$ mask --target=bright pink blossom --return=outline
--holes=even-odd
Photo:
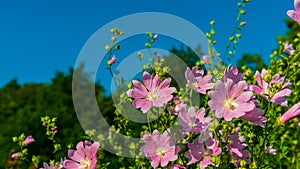
[[[30,144],[35,141],[33,137],[30,135],[26,137],[24,141],[25,146],[26,145]]]
[[[191,132],[198,132],[202,133],[205,132],[209,125],[211,120],[212,120],[211,117],[204,117],[205,113],[205,109],[203,108],[201,108],[196,112],[194,107],[190,107],[187,112],[186,109],[182,109],[179,113],[178,115],[178,119],[180,124],[183,128],[184,131]]]
[[[287,54],[292,55],[294,55],[295,51],[293,47],[293,44],[289,44],[287,41],[284,46],[284,50]]]
[[[39,168],[42,169],[60,169],[63,167],[57,166],[56,166],[53,164],[48,165],[45,161],[43,164],[43,168]]]
[[[300,116],[300,102],[298,103],[293,106],[287,111],[282,115],[280,119],[281,123],[285,123],[294,118]]]
[[[253,93],[251,91],[247,91],[246,88],[247,88],[247,84],[245,81],[241,81],[236,84],[232,81],[234,80],[228,78],[226,83],[221,82],[223,81],[218,80],[216,83],[216,91],[212,91],[208,92],[208,94],[211,99],[208,103],[211,109],[215,114],[217,118],[221,118],[223,117],[226,121],[230,121],[234,118],[238,118],[243,116],[248,112],[252,111],[255,107],[255,105],[253,101],[252,102],[252,97]]]
[[[254,85],[251,85],[250,88],[253,91],[257,94],[270,101],[276,104],[286,107],[288,102],[287,103],[286,97],[290,95],[291,93],[291,89],[290,91],[291,85],[291,83],[290,82],[284,83],[284,77],[280,77],[279,73],[274,75],[269,83],[263,80],[266,75],[268,72],[267,70],[263,69],[261,73],[257,71],[256,74],[256,80],[258,84],[258,86]],[[281,88],[276,88],[276,84],[277,85],[281,86]]]
[[[144,140],[145,144],[146,145],[142,146],[141,150],[150,161],[151,159],[151,165],[154,169],[160,166],[162,167],[166,167],[168,165],[169,161],[174,161],[178,158],[177,154],[180,150],[180,146],[175,146],[173,142],[175,140],[174,139],[170,137],[169,132],[171,131],[167,130],[163,132],[165,133],[161,134],[160,134],[158,130],[154,130],[151,137],[149,133],[144,134],[142,140]]]
[[[294,4],[295,10],[289,10],[287,11],[287,15],[300,24],[300,0],[294,0]]]
[[[172,93],[177,89],[173,87],[169,87],[169,86],[171,82],[171,78],[168,78],[164,80],[160,83],[160,79],[157,74],[152,80],[152,76],[147,72],[143,72],[143,79],[144,85],[140,82],[136,80],[132,80],[133,89],[128,90],[127,93],[128,96],[134,98],[132,105],[136,108],[141,108],[142,113],[146,113],[152,106],[157,107],[163,107],[165,103],[169,101],[173,98]]]
[[[97,161],[97,159],[96,154],[100,145],[98,142],[94,142],[93,145],[91,142],[87,141],[83,142],[82,141],[78,143],[76,147],[76,150],[68,150],[68,155],[71,160],[65,160],[63,163],[64,168],[69,169],[95,169]]]
[[[197,67],[193,67],[192,70],[188,67],[186,71],[185,72],[185,77],[187,81],[189,88],[194,90],[194,91],[202,94],[206,94],[206,91],[211,89],[214,87],[214,83],[210,83],[212,77],[213,76],[209,75],[204,76],[204,71],[202,70],[198,70]]]
[[[228,68],[224,70],[224,82],[227,82],[227,79],[231,79],[235,84],[240,83],[238,82],[242,81],[243,75],[243,73],[239,73],[238,70],[238,68],[234,66],[229,66]]]
[[[195,143],[188,143],[188,145],[189,151],[185,154],[190,160],[191,161],[187,164],[189,165],[192,164],[201,160],[200,164],[200,168],[203,169],[207,167],[209,165],[214,165],[211,161],[211,157],[219,155],[221,153],[221,149],[218,145],[218,141],[214,140],[212,136],[212,133],[206,133],[204,138],[205,140],[205,142],[204,143],[200,136],[195,139],[194,142]]]

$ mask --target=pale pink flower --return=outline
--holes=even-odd
[[[275,74],[272,78],[272,79],[269,83],[263,80],[266,75],[269,72],[266,70],[264,68],[260,74],[257,70],[256,73],[256,80],[259,86],[253,85],[250,86],[250,90],[254,91],[255,93],[272,102],[279,105],[286,107],[288,103],[286,99],[286,97],[290,95],[291,93],[291,89],[290,91],[291,85],[290,81],[284,84],[284,77],[280,77],[280,75],[279,74]],[[277,84],[281,85],[281,89],[277,89],[276,87],[273,87]]]
[[[202,59],[206,64],[210,64],[211,60],[210,61],[210,56],[208,55],[204,55],[202,58]]]
[[[182,165],[178,164],[173,164],[170,168],[171,169],[185,169],[187,168]]]
[[[97,161],[97,159],[96,154],[100,145],[98,142],[94,142],[93,145],[91,142],[87,141],[83,142],[82,141],[78,143],[76,147],[76,150],[68,150],[68,155],[71,160],[67,160],[63,161],[63,164],[64,168],[69,169],[95,169]]]
[[[230,121],[234,118],[238,118],[243,116],[248,112],[252,111],[255,107],[255,105],[253,101],[252,102],[252,97],[253,93],[251,91],[247,91],[246,88],[247,88],[247,84],[245,81],[241,81],[236,84],[232,81],[234,80],[228,78],[226,83],[221,82],[223,81],[218,80],[216,83],[216,91],[212,91],[208,92],[208,94],[211,99],[208,103],[211,109],[215,114],[217,118],[221,118],[223,117],[226,121]]]
[[[289,44],[287,41],[284,46],[284,50],[287,54],[292,55],[294,55],[295,51],[293,47],[293,44]]]
[[[211,161],[211,157],[219,155],[221,153],[221,149],[218,145],[218,141],[217,141],[212,137],[212,133],[205,133],[204,140],[205,138],[205,142],[204,143],[200,136],[195,139],[194,142],[195,143],[188,143],[188,145],[189,151],[185,154],[190,160],[191,161],[187,164],[189,165],[197,162],[201,160],[200,164],[200,168],[203,169],[207,167],[209,165],[214,165]]]
[[[16,159],[20,158],[21,157],[19,153],[15,153],[11,155],[11,158]]]
[[[229,66],[228,68],[224,70],[224,82],[227,82],[227,79],[231,79],[234,83],[239,83],[241,80],[242,82],[243,74],[244,73],[240,73],[238,72],[238,68],[234,66]]]
[[[173,98],[173,101],[175,105],[169,105],[167,108],[168,112],[171,114],[175,114],[177,115],[181,110],[182,109],[186,107],[186,103],[185,105],[183,100],[179,100],[179,98],[177,96]]]
[[[62,169],[58,166],[56,166],[53,164],[48,165],[45,161],[43,164],[43,168],[39,168],[42,169]]]
[[[169,101],[173,98],[172,93],[177,89],[173,87],[169,87],[169,86],[171,82],[171,78],[168,78],[164,80],[160,83],[160,79],[157,74],[152,80],[152,76],[147,72],[143,72],[143,79],[144,85],[140,82],[136,80],[132,80],[133,89],[129,89],[127,92],[127,96],[134,98],[132,105],[136,108],[141,108],[142,113],[146,113],[152,106],[157,107],[163,107],[165,103]]]
[[[212,121],[211,117],[204,117],[205,113],[205,109],[203,108],[201,108],[196,112],[194,107],[190,107],[187,112],[186,109],[182,109],[179,113],[178,115],[178,119],[180,124],[183,128],[184,131],[189,132],[198,132],[202,133],[206,131],[206,130],[209,126],[211,119]]]
[[[158,34],[155,34],[153,37],[154,42],[158,37]]]
[[[294,118],[300,116],[300,102],[298,103],[293,106],[287,111],[282,115],[280,119],[281,123],[285,123]]]
[[[26,145],[30,144],[35,141],[33,137],[30,135],[26,137],[24,141],[25,146]]]
[[[240,117],[251,122],[260,126],[264,128],[264,127],[263,123],[267,122],[267,118],[262,115],[264,115],[264,111],[260,109],[256,108],[255,107],[252,111],[248,112],[244,115],[245,116]]]
[[[107,62],[107,65],[111,66],[112,65],[117,62],[115,61],[117,60],[115,55],[113,55],[111,59]]]
[[[214,83],[210,83],[212,76],[210,75],[204,75],[204,71],[202,70],[198,70],[197,67],[193,67],[192,70],[188,67],[186,71],[185,72],[185,77],[187,81],[189,88],[194,90],[194,91],[202,94],[206,94],[206,91],[211,89],[214,87]]]
[[[143,152],[148,159],[151,160],[151,165],[154,169],[160,166],[162,167],[166,167],[168,165],[169,161],[174,161],[178,158],[177,154],[180,150],[180,146],[175,146],[173,142],[175,138],[171,138],[169,134],[170,130],[166,130],[163,134],[160,134],[158,130],[154,130],[151,137],[149,133],[144,134],[142,140],[144,140],[145,144],[145,145],[141,147],[141,152]]]
[[[246,143],[244,143],[245,139],[243,136],[239,136],[239,135],[240,127],[236,128],[236,132],[235,133],[230,135],[229,138],[229,144],[226,145],[227,150],[230,152],[232,157],[234,161],[236,166],[238,167],[240,164],[240,160],[244,160],[249,163],[250,162],[249,159],[246,159],[250,156],[250,152],[244,148],[248,147]],[[228,139],[228,135],[226,135],[225,138],[225,140]]]
[[[300,0],[294,0],[294,4],[295,10],[289,10],[287,11],[287,15],[300,24]]]
[[[275,149],[271,146],[267,146],[266,148],[265,146],[266,153],[274,155],[276,155],[276,149]]]
[[[51,129],[54,133],[58,133],[57,132],[58,127],[56,126],[52,127]]]

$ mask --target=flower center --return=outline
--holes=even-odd
[[[235,104],[233,99],[226,98],[224,102],[223,103],[225,107],[226,110],[233,109],[235,108]]]
[[[90,169],[90,165],[92,161],[87,158],[89,157],[86,157],[86,159],[80,162],[80,164],[82,167],[82,168],[86,169]]]
[[[148,92],[148,95],[146,99],[152,102],[154,102],[155,99],[159,98],[159,97],[156,92],[157,91],[152,91],[154,92]]]
[[[163,158],[161,157],[167,153],[164,148],[165,147],[158,147],[155,152],[155,154],[160,156],[160,158]]]

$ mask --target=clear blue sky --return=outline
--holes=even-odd
[[[216,21],[216,27],[218,43],[217,50],[222,52],[232,29],[235,19],[237,10],[236,6],[237,0],[187,0],[183,1],[179,0],[160,0],[145,1],[137,0],[119,1],[121,0],[105,1],[98,0],[90,1],[68,0],[38,0],[34,1],[30,0],[24,1],[0,1],[0,55],[1,59],[0,66],[0,86],[2,86],[13,78],[17,78],[19,83],[32,82],[50,82],[56,70],[67,72],[69,67],[74,67],[78,55],[82,47],[91,35],[107,23],[125,15],[141,12],[162,12],[176,15],[191,22],[205,32],[210,31],[209,21],[213,19]],[[293,8],[293,0],[253,0],[246,8],[247,13],[244,18],[248,23],[243,33],[243,37],[239,47],[237,56],[247,52],[261,54],[267,59],[272,49],[276,48],[276,36],[280,34],[283,35],[287,30],[283,19],[287,18],[286,11]]]

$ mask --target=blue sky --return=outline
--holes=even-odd
[[[224,51],[227,40],[231,33],[236,16],[237,9],[236,6],[237,0],[215,0],[211,1],[197,0],[174,1],[167,0],[161,1],[157,0],[147,1],[140,1],[134,0],[122,1],[118,0],[110,1],[50,0],[41,0],[33,1],[30,0],[26,1],[0,1],[0,55],[1,59],[0,66],[0,86],[4,85],[13,78],[17,78],[19,83],[34,82],[50,82],[56,70],[67,72],[69,67],[74,67],[77,58],[82,47],[92,34],[106,24],[120,17],[139,12],[160,12],[172,14],[187,20],[195,25],[204,32],[210,31],[209,21],[213,19],[216,21],[216,37],[218,41],[216,48],[220,52]],[[272,49],[277,48],[276,39],[276,35],[284,35],[287,29],[282,19],[287,18],[286,11],[293,8],[293,0],[252,0],[246,9],[245,21],[248,23],[243,32],[243,37],[240,43],[237,56],[239,56],[244,53],[262,54],[266,61]]]

